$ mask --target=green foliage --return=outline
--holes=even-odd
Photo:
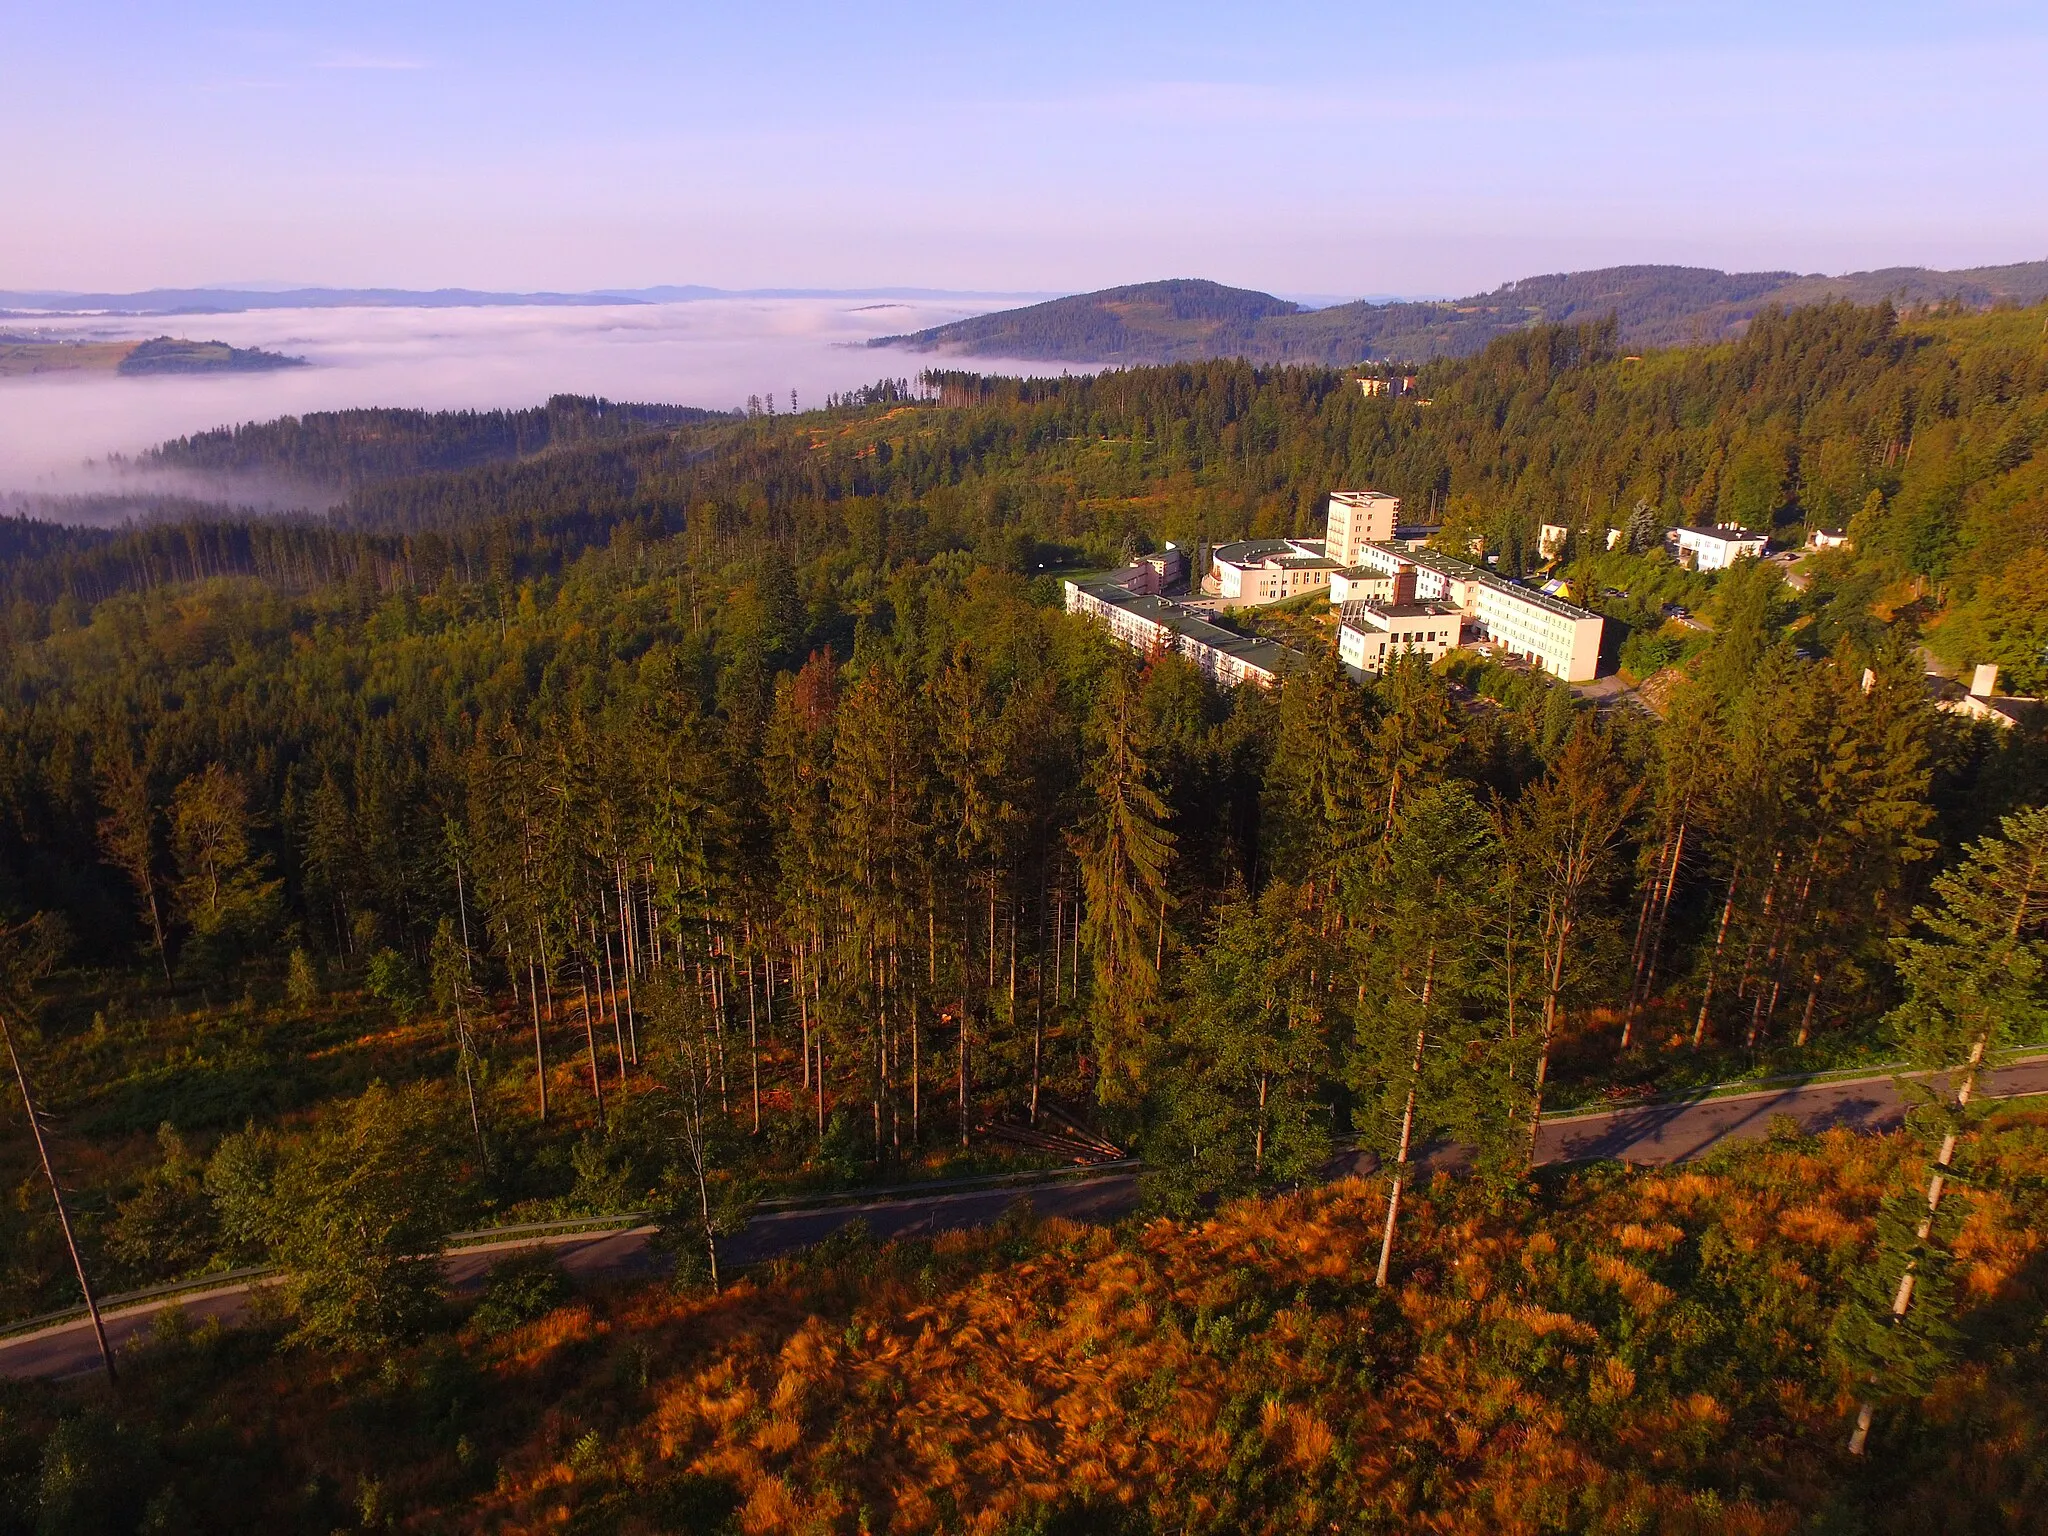
[[[148,1441],[101,1410],[91,1409],[60,1421],[44,1443],[37,1497],[36,1536],[113,1536],[132,1531],[164,1529],[156,1520],[148,1519],[155,1455]]]
[[[1496,873],[1505,854],[1494,827],[1467,787],[1452,781],[1414,790],[1400,814],[1379,860],[1361,924],[1353,930],[1362,979],[1345,1070],[1356,1095],[1354,1117],[1364,1143],[1390,1162],[1441,1136],[1484,1151],[1495,1148],[1514,1119],[1510,1042],[1504,1040],[1486,929]]]
[[[543,1246],[517,1252],[493,1265],[481,1296],[470,1316],[470,1325],[486,1335],[497,1335],[541,1318],[564,1303],[572,1293],[569,1282],[552,1253]]]
[[[289,956],[286,981],[286,998],[295,1009],[306,1010],[316,1005],[321,995],[320,979],[314,959],[306,949],[295,945]]]
[[[1934,891],[1942,906],[1915,911],[1923,934],[1908,935],[1898,942],[1898,966],[1907,994],[1888,1022],[1895,1038],[1916,1065],[1953,1070],[2006,1044],[2036,1039],[2048,1013],[2041,979],[2048,968],[2048,806],[2006,817],[1997,836],[1974,843],[1962,865],[1935,878]]]
[[[1150,1198],[1168,1209],[1187,1215],[1215,1198],[1295,1183],[1315,1171],[1329,1155],[1332,1118],[1325,1088],[1332,1074],[1327,993],[1321,982],[1331,962],[1305,889],[1275,881],[1256,901],[1234,890],[1219,909],[1209,943],[1190,962],[1168,1016],[1158,1056],[1145,1073],[1152,1087],[1143,1142]]]
[[[203,1182],[204,1166],[171,1124],[161,1125],[157,1137],[163,1160],[145,1175],[137,1192],[119,1206],[107,1238],[109,1250],[136,1275],[149,1280],[176,1278],[204,1267],[215,1251],[219,1240],[218,1223]]]
[[[425,1007],[428,1001],[427,985],[417,965],[408,957],[386,946],[371,956],[364,973],[364,984],[369,992],[386,1003],[403,1018],[409,1018]]]
[[[253,821],[242,782],[216,762],[180,783],[172,797],[170,813],[172,847],[180,878],[173,890],[177,909],[190,931],[180,961],[193,975],[216,978],[269,936],[278,919],[281,880],[265,878],[269,862],[252,846]]]
[[[1153,786],[1150,733],[1138,705],[1137,683],[1128,665],[1120,661],[1110,667],[1095,721],[1102,742],[1087,784],[1092,811],[1076,836],[1075,849],[1085,895],[1082,937],[1094,961],[1093,1023],[1104,1097],[1116,1098],[1131,1092],[1142,1072],[1145,1027],[1158,995],[1159,968],[1171,898],[1166,877],[1177,838],[1166,826],[1168,808]]]
[[[378,1085],[326,1121],[310,1137],[281,1144],[259,1131],[227,1139],[209,1165],[207,1182],[230,1236],[271,1256],[291,1273],[289,1289],[303,1341],[327,1347],[366,1348],[417,1334],[439,1311],[436,1254],[457,1210],[449,1127],[441,1107],[419,1091],[396,1091]]]

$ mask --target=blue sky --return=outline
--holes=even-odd
[[[1415,4],[804,4],[245,4],[0,3],[0,286],[130,287],[253,279],[368,284],[570,288],[675,283],[1069,290],[1168,275],[1200,275],[1294,294],[1463,293],[1534,272],[1640,260],[1831,271],[1904,263],[1950,266],[2048,257],[2047,7],[2037,4]]]

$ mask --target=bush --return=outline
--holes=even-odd
[[[284,1145],[262,1132],[247,1132],[225,1140],[208,1167],[207,1182],[231,1239],[269,1254],[292,1274],[288,1292],[298,1312],[301,1341],[337,1347],[377,1347],[418,1334],[440,1309],[437,1251],[451,1226],[458,1187],[448,1118],[425,1090],[395,1091],[374,1085],[304,1140]]]
[[[302,1011],[310,1008],[317,1002],[320,995],[320,982],[313,959],[305,949],[295,947],[290,955],[286,985],[286,996],[292,1006]]]
[[[570,1297],[572,1287],[549,1250],[537,1247],[516,1253],[493,1266],[480,1301],[470,1316],[472,1325],[489,1336],[503,1333],[547,1315]]]
[[[426,1005],[426,988],[418,968],[410,959],[390,948],[383,948],[371,957],[366,970],[365,983],[371,994],[384,1001],[403,1018],[410,1018]]]

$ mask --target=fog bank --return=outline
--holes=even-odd
[[[778,410],[822,404],[825,395],[932,366],[934,358],[859,345],[874,336],[909,332],[1008,304],[1008,300],[702,299],[685,303],[553,308],[280,310],[149,319],[75,319],[36,326],[83,338],[116,339],[167,333],[304,356],[315,366],[261,373],[151,377],[67,373],[0,380],[0,491],[78,494],[134,489],[103,463],[108,455],[133,455],[163,440],[223,425],[345,407],[490,408],[532,406],[559,392],[725,409],[773,392]],[[1045,366],[975,361],[983,371],[1045,371]]]

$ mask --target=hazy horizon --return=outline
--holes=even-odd
[[[226,425],[312,411],[375,406],[446,409],[530,407],[559,392],[730,410],[772,390],[782,410],[794,388],[800,407],[883,377],[913,376],[929,360],[865,348],[868,338],[939,324],[977,311],[969,304],[904,301],[874,304],[794,299],[713,299],[674,304],[266,310],[169,318],[75,319],[47,326],[70,336],[124,338],[173,331],[306,357],[312,366],[263,372],[125,377],[103,372],[0,378],[0,491],[65,494],[132,488],[134,482],[106,469],[107,456],[135,454],[169,438]]]
[[[156,13],[87,3],[16,10],[0,23],[0,129],[29,152],[0,163],[0,288],[126,290],[217,281],[224,272],[285,274],[329,285],[572,291],[686,282],[718,287],[1072,292],[1184,273],[1285,294],[1464,294],[1524,275],[1640,261],[1833,273],[1890,265],[1969,266],[2048,255],[2048,146],[2032,107],[2048,55],[2048,14],[1991,0],[1927,11],[1899,4],[1450,5],[1373,10],[1314,2],[1246,14],[1214,5],[1051,5],[1009,14],[902,3],[858,11],[798,2],[766,25],[741,12],[627,3],[587,26],[532,8],[371,2],[343,11],[216,0]]]

